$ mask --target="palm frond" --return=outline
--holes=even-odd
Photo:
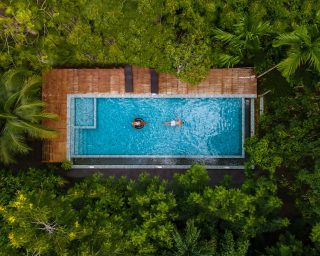
[[[7,124],[2,131],[0,135],[0,161],[5,164],[15,163],[14,158],[15,152],[17,152],[17,150],[13,145],[12,140],[9,133],[10,127],[9,128]]]
[[[258,37],[266,35],[270,33],[271,29],[270,23],[268,22],[259,21],[256,16],[246,16],[248,17],[243,17],[238,23],[234,25],[235,29],[235,33],[238,35],[241,35],[241,38],[247,38]]]
[[[41,77],[37,76],[31,76],[24,81],[24,84],[21,90],[20,89],[20,93],[18,101],[25,102],[24,99],[27,98],[31,97],[37,94],[41,87]]]
[[[11,151],[9,146],[11,145],[9,144],[7,144],[2,141],[2,138],[0,138],[0,161],[5,164],[15,163],[14,156],[14,155]]]
[[[187,250],[187,247],[183,240],[183,239],[180,234],[176,229],[174,229],[173,236],[173,238],[175,242],[177,249],[176,255],[177,255],[181,254]]]
[[[22,120],[17,120],[13,122],[10,124],[16,127],[23,129],[28,135],[34,138],[45,139],[53,138],[57,136],[58,132],[55,130],[51,129],[39,124],[29,122]]]
[[[200,232],[195,226],[193,221],[188,221],[187,224],[185,234],[185,240],[186,244],[188,244],[191,248],[195,248],[200,237]]]
[[[4,91],[1,95],[1,111],[0,115],[1,123],[3,128],[0,134],[0,161],[6,164],[14,161],[14,156],[16,153],[25,154],[31,150],[29,146],[25,143],[25,136],[29,135],[34,138],[46,139],[55,137],[57,135],[57,131],[46,127],[39,123],[43,120],[57,120],[57,115],[42,111],[45,104],[39,100],[39,93],[41,82],[41,78],[38,76],[32,76],[28,78],[31,72],[20,70],[12,70],[5,73],[0,80],[0,85]]]
[[[310,35],[309,30],[307,29],[311,27],[302,26],[300,27],[293,32],[294,34],[300,38],[301,43],[302,43],[310,47],[312,45],[312,41],[311,34]]]
[[[200,238],[200,230],[194,225],[194,221],[190,219],[187,223],[185,230],[184,235],[182,235],[176,230],[174,230],[173,237],[175,244],[176,250],[174,255],[179,256],[190,255],[205,256],[209,256],[213,255],[216,251],[216,245],[214,241],[201,241]]]
[[[257,25],[253,26],[253,28],[252,33],[258,36],[264,36],[269,34],[271,30],[271,26],[269,22],[258,22]]]
[[[234,56],[227,54],[220,54],[219,57],[219,62],[220,62],[222,67],[228,67],[228,68],[232,67],[238,63],[239,63],[241,59],[240,56]]]
[[[0,80],[0,82],[4,87],[4,88],[9,95],[12,93],[14,93],[21,89],[21,86],[22,88],[24,78],[27,76],[28,72],[28,71],[21,69],[11,69],[3,74]]]
[[[273,45],[274,47],[285,46],[290,46],[290,47],[287,53],[287,58],[280,62],[278,65],[279,70],[281,71],[284,77],[289,78],[297,70],[299,66],[303,64],[307,64],[313,68],[320,73],[320,37],[319,30],[317,25],[310,25],[306,26],[302,26],[298,27],[295,31],[281,35],[274,41]]]
[[[33,120],[39,120],[37,121],[44,120],[50,120],[57,121],[59,120],[59,116],[53,113],[45,112],[42,112],[38,113],[31,116],[35,119]]]
[[[226,230],[223,238],[221,242],[221,246],[220,253],[219,255],[224,256],[235,255],[239,256],[243,256],[247,255],[249,246],[249,241],[247,240],[240,240],[236,241],[233,236],[232,232],[228,230]]]
[[[277,65],[278,69],[281,71],[283,76],[287,78],[289,78],[298,68],[304,61],[303,58],[299,52],[292,51],[288,53],[288,57],[282,61]]]
[[[237,36],[232,34],[228,32],[223,31],[220,29],[216,29],[214,30],[215,38],[223,42],[224,43],[229,44],[233,44],[231,45],[237,44],[238,39]]]
[[[16,109],[15,107],[15,113],[22,113],[26,111],[35,110],[40,109],[45,106],[45,103],[39,100],[34,100],[36,101],[32,101],[24,104],[19,105]]]
[[[235,33],[238,34],[243,34],[245,32],[250,30],[250,28],[248,28],[248,23],[249,25],[248,19],[247,19],[244,17],[242,17],[239,21],[239,22],[233,25],[235,30]]]
[[[254,17],[242,17],[238,23],[234,25],[234,34],[217,29],[214,30],[215,38],[219,40],[229,46],[228,50],[229,50],[228,54],[222,54],[219,59],[223,67],[231,67],[240,62],[246,52],[255,52],[261,48],[261,37],[269,34],[271,26],[268,22],[259,21]]]
[[[320,74],[320,49],[317,47],[316,47],[311,50],[311,51],[308,55],[308,60],[311,64],[311,66],[313,66]]]
[[[297,35],[294,33],[284,33],[286,34],[279,35],[273,43],[273,47],[287,46],[299,44],[301,40],[301,38]]]
[[[12,109],[14,109],[17,102],[17,98],[19,97],[19,92],[18,92],[11,94],[5,102],[3,106],[4,111],[8,113],[9,111],[10,113]]]
[[[30,147],[26,145],[25,140],[23,136],[17,134],[10,131],[8,131],[8,136],[10,136],[12,143],[12,145],[11,145],[14,149],[16,151],[22,154],[24,154],[28,153],[31,149]]]
[[[10,120],[11,119],[16,119],[16,117],[10,113],[0,113],[0,119]]]

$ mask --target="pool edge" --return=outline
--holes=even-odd
[[[131,169],[182,169],[186,170],[186,169],[190,168],[191,165],[73,165],[72,168],[77,169],[124,169],[122,170]],[[231,166],[205,165],[206,169],[244,169],[244,165],[238,166]]]
[[[235,156],[231,156],[231,158],[245,159],[244,142],[245,138],[244,133],[244,120],[245,98],[250,100],[250,129],[251,137],[254,133],[252,127],[254,124],[254,118],[252,118],[252,109],[254,112],[254,107],[252,103],[256,97],[256,95],[250,94],[241,94],[237,95],[231,94],[210,94],[212,95],[204,94],[180,95],[181,94],[163,95],[151,95],[145,94],[141,95],[137,94],[136,95],[128,94],[116,94],[94,93],[89,93],[87,94],[67,94],[67,159],[71,161],[74,156],[71,151],[73,149],[70,145],[73,135],[71,131],[73,130],[73,121],[69,118],[74,116],[70,113],[73,111],[73,107],[71,103],[72,100],[77,97],[93,97],[98,98],[102,97],[115,98],[123,98],[121,97],[130,98],[174,98],[178,97],[187,98],[242,98],[242,154]],[[188,169],[191,165],[78,165],[76,164],[71,166],[74,169]],[[243,170],[245,166],[241,165],[206,165],[206,169],[238,169]],[[217,158],[217,156],[212,156],[212,158]],[[230,158],[230,156],[225,156],[225,158]]]

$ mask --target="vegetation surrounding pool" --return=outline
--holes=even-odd
[[[221,255],[236,255],[313,256],[320,255],[320,127],[320,0],[230,0],[226,1],[182,0],[119,1],[115,0],[1,0],[0,6],[0,162],[3,168],[0,175],[0,255]],[[57,133],[45,126],[47,120],[54,120],[58,117],[44,111],[45,103],[41,102],[41,75],[50,67],[96,67],[117,66],[125,64],[154,68],[158,72],[167,72],[195,85],[206,77],[209,68],[254,67],[259,78],[259,95],[267,92],[265,112],[259,119],[255,136],[245,142],[247,156],[243,183],[236,186],[228,176],[218,181],[217,175],[210,184],[208,174],[213,175],[212,170],[205,171],[204,167],[197,165],[167,181],[142,174],[139,179],[89,177],[82,180],[67,180],[61,177],[76,172],[62,173],[61,164],[51,165],[36,163],[40,170],[28,169],[34,139],[50,139]],[[62,166],[69,170],[70,163],[65,161]],[[8,169],[19,170],[12,174]]]

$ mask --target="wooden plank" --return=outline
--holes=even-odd
[[[150,70],[151,82],[151,93],[158,94],[159,92],[159,77],[157,72],[153,69]]]
[[[125,92],[133,92],[134,88],[133,90],[133,79],[132,66],[130,65],[125,65],[124,69],[125,81]]]

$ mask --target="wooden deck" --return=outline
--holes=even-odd
[[[59,114],[59,122],[45,121],[44,124],[53,128],[59,131],[59,136],[51,140],[45,141],[43,145],[43,154],[42,159],[46,162],[60,162],[66,159],[67,153],[67,94],[101,93],[114,94],[125,94],[125,80],[123,68],[99,69],[51,69],[44,75],[43,79],[44,83],[42,89],[42,93],[43,101],[47,103],[46,111]],[[166,74],[159,74],[159,94],[165,95],[176,94],[245,94],[256,95],[257,91],[257,83],[254,68],[235,68],[231,69],[211,69],[206,80],[195,87],[179,80],[172,75]],[[151,81],[150,70],[146,68],[133,67],[133,82],[134,88],[133,92],[128,94],[146,94],[151,95]]]

